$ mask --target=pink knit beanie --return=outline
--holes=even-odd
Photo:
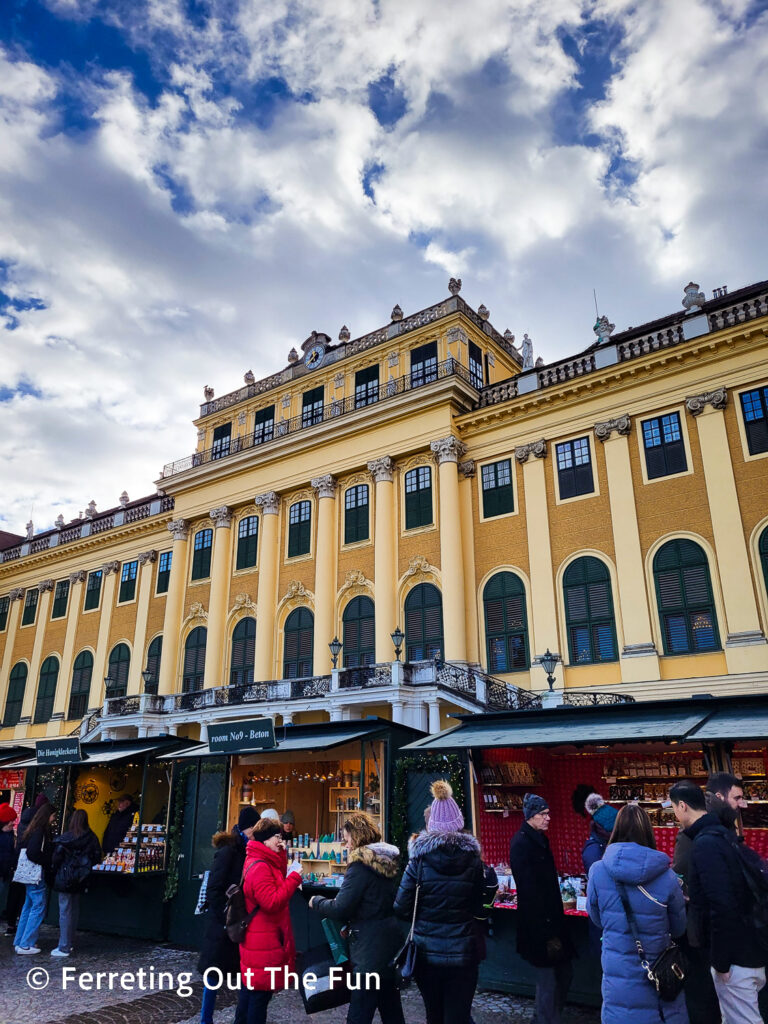
[[[459,831],[464,828],[464,818],[458,805],[453,798],[451,785],[445,780],[436,780],[431,787],[431,792],[434,799],[431,805],[429,820],[426,827],[429,833]]]

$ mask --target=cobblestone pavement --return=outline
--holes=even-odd
[[[201,987],[195,968],[196,954],[164,945],[90,933],[79,933],[76,953],[68,959],[54,959],[49,955],[58,938],[58,929],[43,926],[39,941],[42,954],[24,957],[15,955],[10,938],[0,935],[0,1024],[183,1024],[198,1024]],[[532,1020],[533,1006],[531,999],[486,992],[476,994],[473,1010],[474,1024],[527,1024]],[[146,979],[155,978],[154,991],[126,991],[120,988],[108,989],[106,979],[98,990],[94,978],[92,991],[84,991],[71,981],[66,991],[62,990],[63,968],[74,968],[80,978],[87,972],[138,972],[143,967]],[[294,1024],[306,1019],[299,993],[285,992],[277,995],[270,1005],[269,1024]],[[183,999],[174,991],[159,991],[158,974],[171,971],[175,980],[181,973],[192,989],[192,994]],[[404,994],[406,1024],[424,1024],[424,1009],[417,990]],[[599,1024],[599,1010],[569,1006],[563,1017],[563,1024]],[[222,991],[218,998],[214,1024],[232,1024],[235,994]],[[344,1024],[347,1010],[343,1008],[313,1015],[311,1024]],[[38,992],[27,982],[28,972],[37,972],[48,971],[49,984]],[[39,985],[41,976],[39,972],[29,979]]]

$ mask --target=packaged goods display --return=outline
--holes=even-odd
[[[123,840],[113,852],[107,855],[101,863],[94,866],[93,871],[125,873],[141,873],[161,871],[165,869],[166,837],[165,826],[146,824],[139,827],[135,822]]]

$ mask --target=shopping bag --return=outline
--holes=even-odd
[[[322,927],[330,948],[331,954],[336,965],[340,965],[349,962],[349,947],[348,940],[341,926],[335,920],[327,918],[322,918]]]
[[[21,849],[18,862],[12,881],[22,884],[29,885],[36,885],[40,883],[42,879],[42,866],[29,860],[26,849]]]
[[[313,948],[297,955],[296,968],[299,975],[299,988],[306,1014],[312,1014],[344,1005],[350,1002],[350,994],[347,984],[348,965],[337,966],[326,944]],[[335,983],[331,982],[330,969],[334,968]],[[340,979],[340,970],[345,973]],[[314,975],[309,979],[307,975]]]

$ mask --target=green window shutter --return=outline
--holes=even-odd
[[[207,642],[207,629],[203,627],[197,627],[190,632],[185,642],[182,687],[182,693],[196,692],[204,688],[204,677],[205,657]]]
[[[526,669],[530,664],[525,590],[522,581],[514,573],[502,572],[494,575],[485,586],[483,596],[485,619],[488,672],[508,672]]]
[[[130,663],[130,650],[126,644],[120,643],[114,647],[109,656],[107,675],[110,680],[110,684],[106,693],[105,697],[122,697],[126,695]]]
[[[66,616],[70,587],[69,580],[60,580],[56,584],[51,618],[60,618]]]
[[[414,661],[432,659],[437,653],[442,657],[444,651],[442,605],[442,598],[439,590],[433,584],[419,584],[408,595],[405,603],[406,641],[406,661]]]
[[[67,718],[70,720],[83,719],[88,709],[89,696],[94,662],[92,654],[88,650],[80,652],[74,662],[69,704]]]
[[[238,527],[238,541],[236,563],[236,569],[242,569],[255,567],[257,563],[258,531],[259,521],[257,516],[251,516],[241,520]]]
[[[572,664],[586,664],[617,660],[618,656],[610,574],[604,563],[599,559],[588,555],[571,562],[565,573],[563,583],[570,660]]]
[[[167,593],[169,586],[172,561],[172,551],[161,552],[159,557],[157,578],[156,591],[157,594]]]
[[[653,567],[658,609],[661,622],[664,651],[666,655],[692,654],[720,649],[720,642],[707,556],[700,546],[686,538],[666,542],[655,555]]]
[[[97,570],[89,573],[86,587],[86,593],[85,597],[84,610],[89,610],[98,608],[100,599],[102,580],[102,570]]]
[[[198,531],[195,535],[194,541],[193,558],[191,578],[193,581],[210,577],[210,571],[213,536],[213,530],[207,528]]]
[[[352,668],[373,664],[375,660],[375,615],[373,602],[369,597],[360,596],[352,600],[345,608],[342,620],[343,666]]]
[[[284,632],[283,678],[287,679],[307,677],[313,675],[314,617],[311,611],[306,608],[298,608],[291,612],[286,621]]]
[[[231,685],[241,685],[253,683],[254,677],[256,624],[256,620],[250,616],[241,620],[234,629],[232,636],[230,671],[230,677],[229,681]]]
[[[59,663],[56,657],[51,656],[46,658],[41,667],[40,676],[33,720],[33,724],[43,724],[49,722],[52,716],[59,670]]]
[[[3,727],[17,726],[21,718],[28,671],[26,664],[20,662],[15,665],[11,671],[9,678],[9,684],[3,721]]]

